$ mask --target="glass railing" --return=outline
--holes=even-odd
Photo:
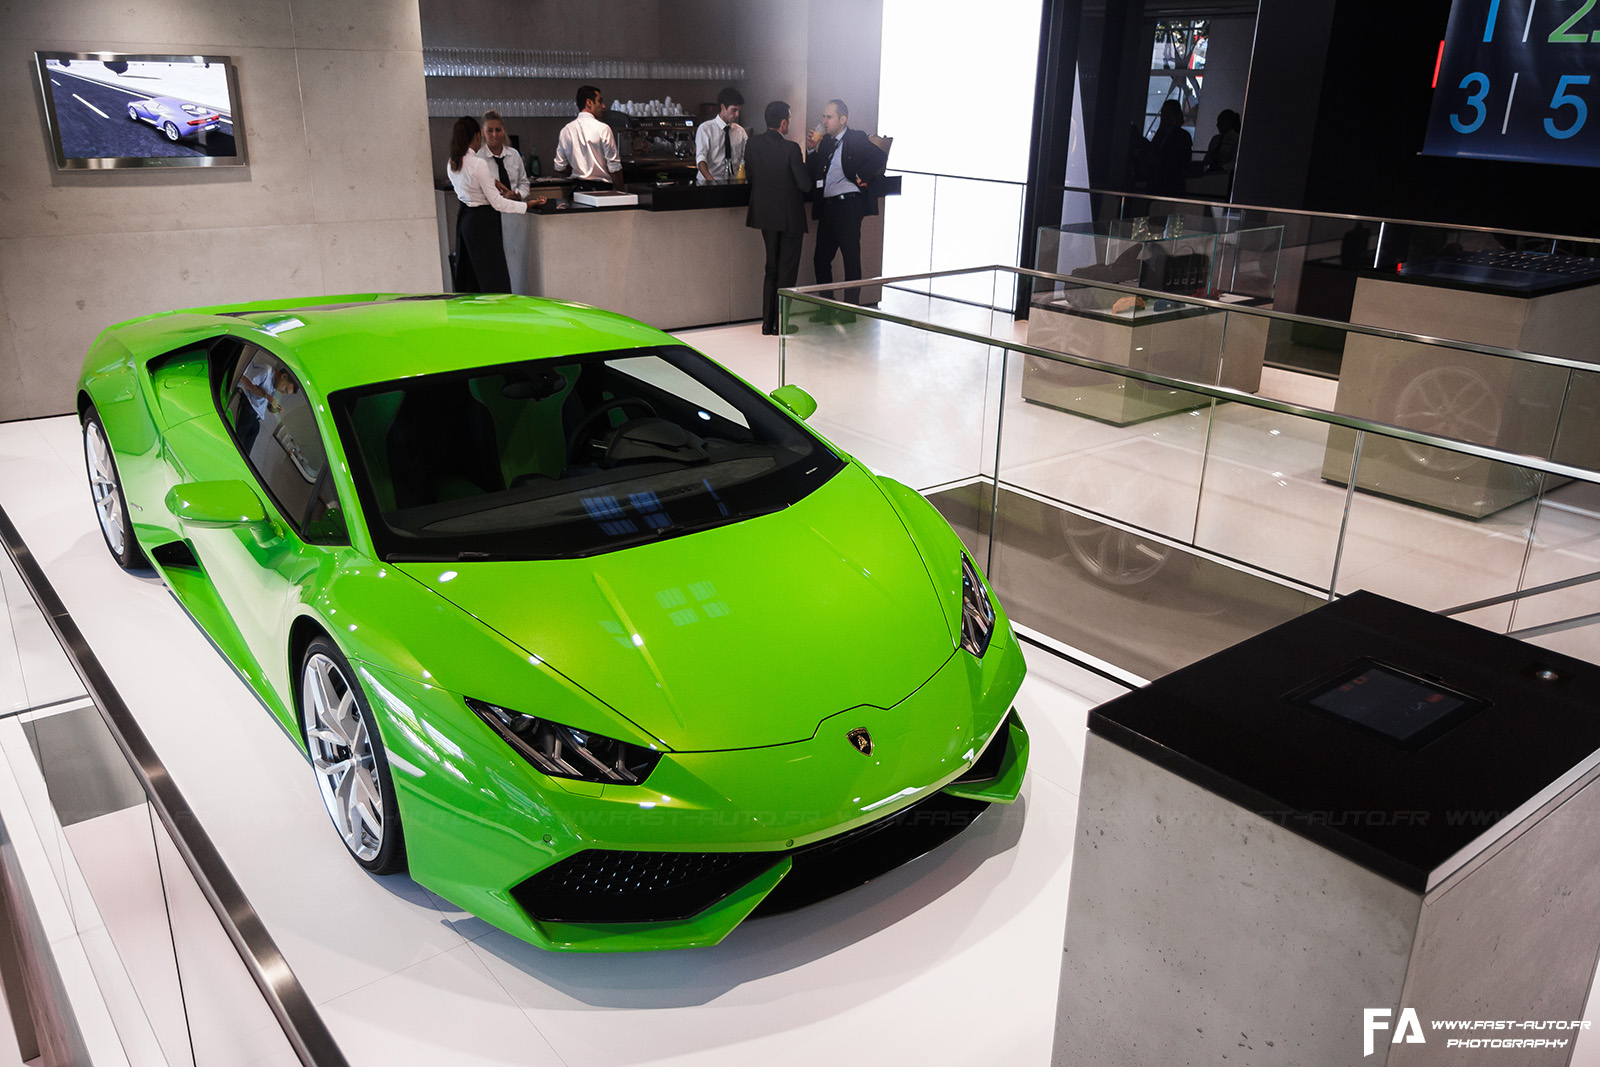
[[[4,826],[6,895],[29,980],[6,991],[17,1016],[33,1023],[17,1027],[25,1058],[42,1054],[44,1061],[241,1067],[248,1063],[343,1065],[344,1058],[173,783],[4,512],[0,511],[0,690],[0,820]],[[196,721],[197,744],[206,730]]]
[[[1017,623],[1139,678],[1157,677],[1359,587],[1600,663],[1600,582],[1600,498],[1600,371],[1585,362],[1366,327],[1036,271],[988,268],[885,282],[877,308],[851,307],[823,286],[785,292],[781,379],[811,391],[820,405],[810,424],[869,466],[926,493],[965,538]],[[1263,367],[1273,336],[1309,328],[1334,331],[1349,356],[1340,382]],[[951,284],[995,292],[1024,275],[1035,293],[1027,322],[927,290]]]
[[[1070,226],[1176,215],[1205,215],[1244,227],[1282,227],[1283,242],[1274,307],[1281,311],[1327,320],[1382,325],[1387,308],[1360,291],[1363,280],[1388,276],[1425,277],[1432,283],[1462,282],[1493,290],[1513,301],[1600,280],[1600,242],[1586,237],[1237,204],[1197,198],[1152,198],[1148,195],[1068,186],[1064,191],[1062,224]],[[1578,340],[1533,329],[1513,310],[1478,318],[1448,315],[1411,327],[1419,332],[1555,355],[1576,356],[1575,343],[1594,347],[1592,325],[1600,322],[1600,301],[1569,297],[1577,306],[1563,310],[1586,323],[1574,331]],[[1270,351],[1267,364],[1332,376],[1338,375],[1343,335],[1315,324],[1301,324],[1292,345]],[[1535,274],[1540,290],[1527,288]]]
[[[970,277],[958,270],[974,263],[1017,264],[1023,227],[1024,183],[892,169],[887,173],[902,176],[901,193],[885,209],[883,272],[889,276],[924,276],[908,278],[905,285],[912,290],[975,303],[1010,308],[1015,302],[1015,278],[1005,277],[996,283]],[[925,275],[952,270],[958,273],[929,277]]]
[[[1386,309],[1361,294],[1362,280],[1394,275],[1454,276],[1512,297],[1537,295],[1525,290],[1531,267],[1549,292],[1563,284],[1579,286],[1600,278],[1600,241],[1585,237],[1247,205],[1194,196],[1154,198],[1147,194],[1069,186],[1061,189],[1063,228],[1103,228],[1112,223],[1195,216],[1225,221],[1235,229],[1281,229],[1282,243],[1273,308],[1315,319],[1382,325]],[[1015,306],[1015,278],[988,287],[959,270],[976,264],[1021,265],[1024,184],[914,171],[891,171],[902,176],[903,193],[885,212],[883,273],[896,277],[953,271],[936,278],[905,277],[899,288],[1003,308]],[[1446,314],[1408,327],[1416,332],[1555,355],[1584,356],[1573,344],[1595,346],[1600,335],[1600,301],[1577,299],[1580,324],[1565,337],[1546,334],[1515,313],[1475,319]],[[1314,322],[1276,332],[1266,364],[1336,378],[1343,361],[1342,333]],[[1042,249],[1025,265],[1052,269],[1038,258]]]

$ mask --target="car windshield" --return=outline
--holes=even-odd
[[[844,467],[842,460],[751,388],[687,347],[657,346],[525,362],[412,378],[342,391],[331,397],[339,431],[378,551],[388,561],[565,558],[587,556],[734,522],[783,509],[808,495]]]

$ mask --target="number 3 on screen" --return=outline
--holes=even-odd
[[[1450,124],[1455,131],[1462,134],[1474,133],[1484,122],[1486,115],[1486,109],[1483,102],[1489,90],[1490,84],[1486,74],[1479,72],[1473,72],[1464,77],[1459,84],[1459,88],[1469,88],[1475,81],[1478,85],[1478,90],[1467,98],[1465,103],[1476,111],[1476,117],[1469,123],[1465,123],[1453,113],[1449,118]],[[1579,105],[1581,110],[1582,104],[1580,100]]]
[[[1566,91],[1569,86],[1585,85],[1590,82],[1590,75],[1564,75],[1560,78],[1550,104],[1552,111],[1570,105],[1576,109],[1576,118],[1570,126],[1559,129],[1552,118],[1546,117],[1543,121],[1544,129],[1549,136],[1555,139],[1567,139],[1579,132],[1586,122],[1587,116],[1587,107],[1585,101],[1576,95]]]

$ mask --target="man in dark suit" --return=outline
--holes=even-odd
[[[744,161],[751,196],[745,225],[762,230],[766,251],[765,273],[763,283],[763,334],[774,335],[779,332],[777,289],[794,285],[797,279],[803,239],[807,227],[804,210],[804,197],[811,184],[798,144],[787,139],[790,126],[790,107],[783,101],[768,103],[765,112],[766,131],[759,137],[751,137],[745,147]]]
[[[818,222],[814,258],[815,277],[818,284],[832,283],[832,262],[835,254],[842,254],[845,282],[860,279],[860,223],[866,215],[877,213],[876,200],[865,191],[868,182],[883,175],[887,156],[862,132],[848,127],[848,106],[836,98],[824,106],[820,135],[813,130],[808,138],[813,148],[809,161],[815,203],[813,216]],[[861,290],[857,287],[844,290],[844,301],[858,304]],[[848,320],[847,313],[835,317]]]

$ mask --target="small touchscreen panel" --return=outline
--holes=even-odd
[[[1289,697],[1292,702],[1335,716],[1408,749],[1421,748],[1486,706],[1488,701],[1446,688],[1437,683],[1366,658],[1356,662],[1330,679],[1316,684]]]

